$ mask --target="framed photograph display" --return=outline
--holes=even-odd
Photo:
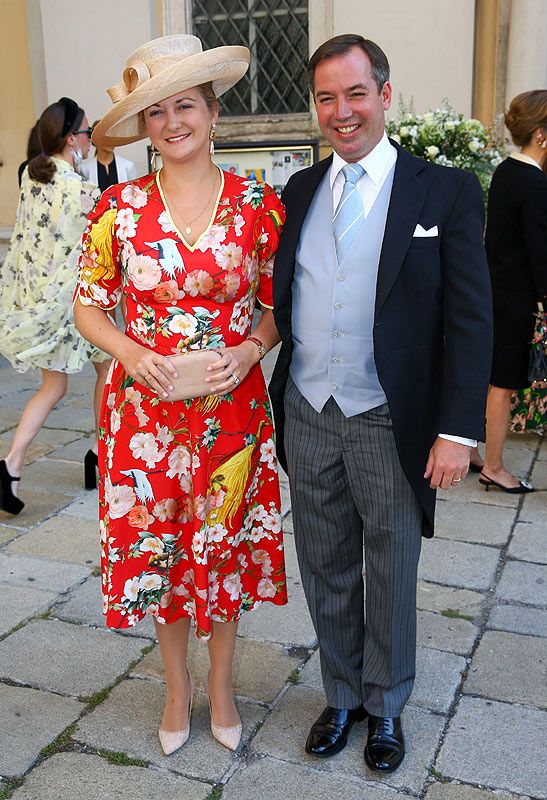
[[[244,144],[219,144],[215,149],[214,161],[222,169],[228,172],[232,172],[246,178],[253,178],[268,183],[280,194],[293,173],[310,166],[318,160],[318,141],[294,142]]]
[[[293,141],[291,142],[270,142],[242,144],[236,143],[225,143],[216,145],[215,150],[214,161],[219,167],[227,172],[232,172],[245,178],[254,178],[268,183],[280,194],[292,174],[315,163],[318,159],[319,151],[318,141]],[[161,157],[157,154],[156,161],[156,169],[161,165]],[[150,169],[151,149],[149,145],[148,149],[149,169]]]

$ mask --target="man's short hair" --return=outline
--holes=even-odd
[[[389,81],[390,73],[389,63],[386,55],[380,47],[372,41],[356,34],[342,34],[328,40],[319,47],[310,58],[307,72],[310,88],[313,95],[315,90],[315,69],[320,62],[326,59],[345,54],[354,47],[360,47],[368,57],[371,63],[373,76],[380,94],[385,83]]]

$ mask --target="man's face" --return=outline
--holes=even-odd
[[[355,46],[343,55],[330,57],[320,61],[315,70],[315,87],[314,96],[320,129],[334,150],[348,163],[357,162],[368,154],[382,138],[384,130],[385,114],[391,103],[391,85],[386,81],[380,93],[372,74],[371,63],[366,53],[359,47]]]

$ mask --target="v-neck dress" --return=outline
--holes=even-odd
[[[164,624],[189,616],[194,621],[198,637],[209,638],[212,621],[233,621],[265,600],[281,605],[287,602],[283,553],[279,488],[271,412],[260,364],[256,364],[237,388],[220,398],[207,397],[168,403],[126,374],[122,364],[114,360],[103,397],[99,444],[101,552],[104,606],[108,627],[127,628],[149,613]],[[165,356],[199,348],[221,348],[239,345],[250,333],[256,296],[267,309],[272,307],[272,263],[284,217],[284,208],[274,191],[267,185],[222,172],[221,189],[208,227],[191,247],[174,224],[164,200],[158,176],[151,175],[107,189],[89,219],[83,241],[77,297],[82,304],[111,309],[124,297],[127,336]]]

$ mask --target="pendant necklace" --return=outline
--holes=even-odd
[[[213,178],[211,191],[207,201],[205,205],[197,215],[188,222],[186,222],[179,209],[177,209],[177,212],[185,226],[184,231],[185,235],[191,235],[191,225],[195,222],[201,217],[208,207],[213,196],[216,183],[216,173],[214,178]]]

